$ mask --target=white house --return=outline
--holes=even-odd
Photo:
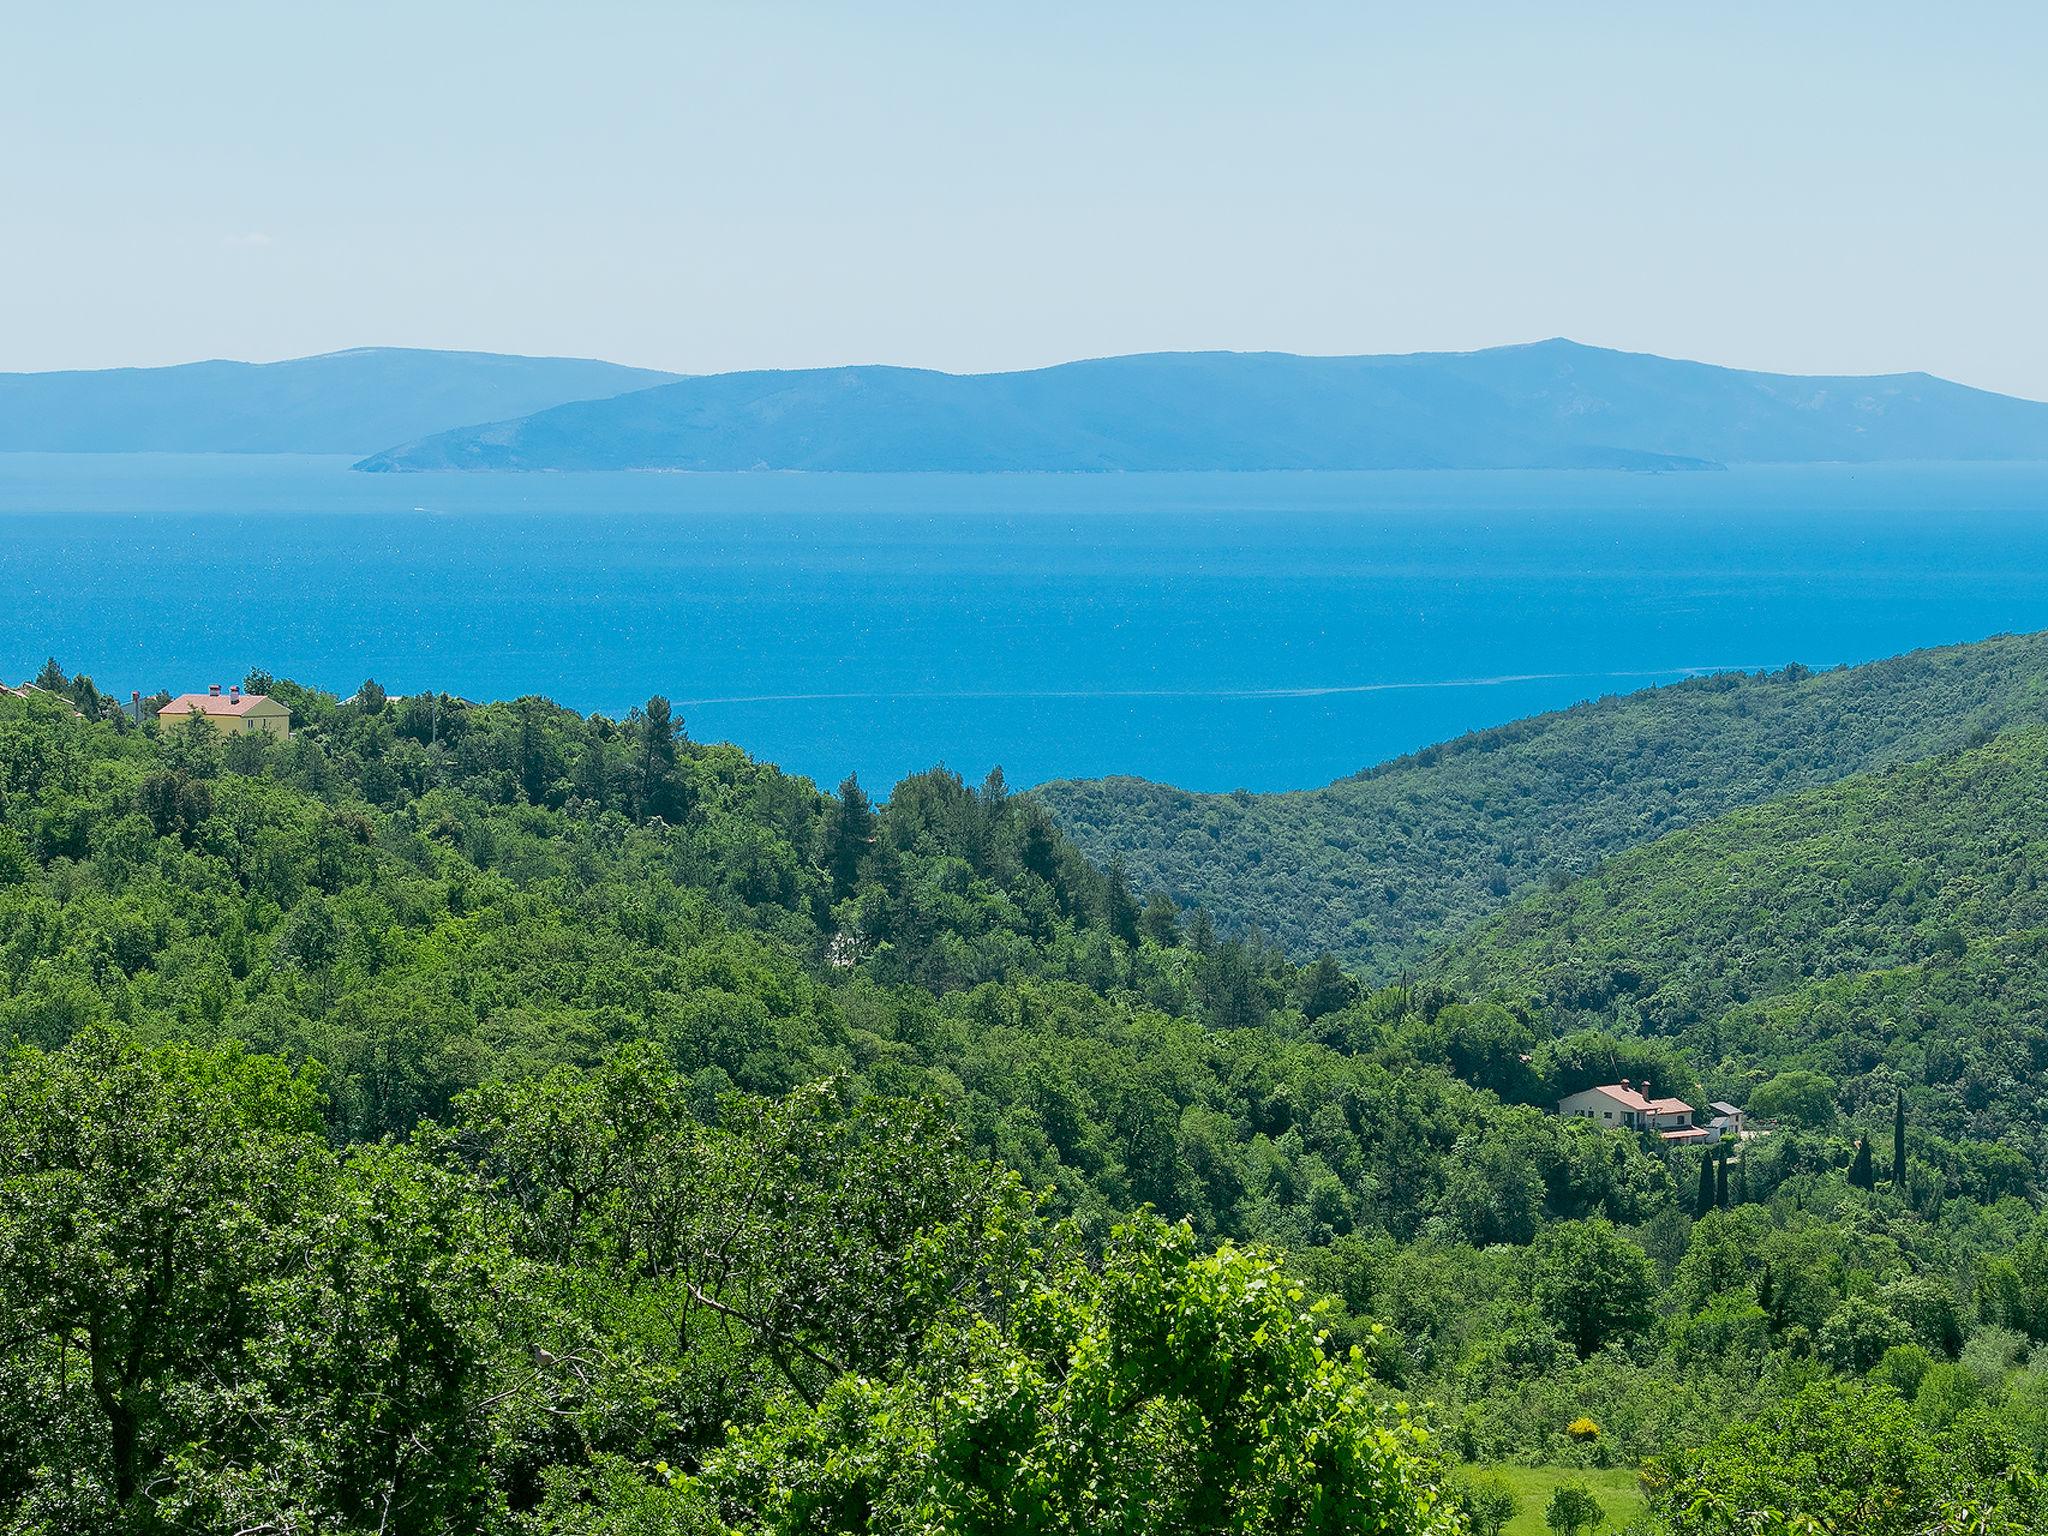
[[[1694,1108],[1681,1099],[1651,1097],[1651,1085],[1646,1080],[1639,1089],[1626,1078],[1618,1083],[1591,1087],[1562,1099],[1557,1107],[1560,1116],[1592,1119],[1604,1127],[1656,1132],[1665,1141],[1684,1143],[1718,1140],[1716,1132],[1693,1125]]]
[[[1708,1107],[1712,1112],[1708,1126],[1715,1134],[1717,1140],[1723,1137],[1732,1137],[1741,1141],[1745,1132],[1745,1112],[1738,1107],[1723,1101],[1713,1101]]]

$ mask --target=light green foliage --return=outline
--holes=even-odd
[[[1207,1252],[1189,1229],[1146,1221],[1113,1232],[1099,1268],[1075,1264],[1047,1275],[1018,1300],[1010,1327],[979,1326],[961,1341],[958,1353],[886,1383],[848,1377],[816,1409],[785,1409],[711,1462],[706,1481],[741,1528],[775,1532],[971,1533],[1194,1532],[1454,1532],[1459,1524],[1417,1457],[1421,1436],[1385,1407],[1361,1369],[1320,1351],[1301,1292],[1270,1257],[1237,1249]]]
[[[1545,1525],[1559,1536],[1578,1536],[1578,1532],[1591,1530],[1605,1519],[1605,1511],[1589,1488],[1575,1482],[1566,1482],[1559,1485],[1553,1492],[1544,1509]]]
[[[933,772],[870,804],[851,784],[835,796],[687,735],[659,699],[619,723],[522,702],[331,698],[272,681],[299,714],[289,745],[77,719],[55,701],[0,699],[0,1026],[16,1044],[0,1074],[0,1476],[1,1529],[673,1533],[768,1521],[789,1529],[926,1529],[936,1522],[1102,1529],[1115,1499],[1137,1529],[1216,1526],[1226,1505],[1275,1530],[1352,1515],[1399,1530],[1452,1523],[1430,1451],[1501,1465],[1532,1531],[1558,1482],[1584,1478],[1620,1522],[1633,1467],[1769,1423],[1805,1389],[1869,1374],[1942,1458],[1950,1499],[2010,1523],[2048,1452],[2048,1395],[2031,1363],[2048,1333],[2048,1224],[2033,1207],[2027,945],[1975,937],[1976,914],[2024,899],[2025,848],[1879,909],[1930,935],[1927,956],[1860,982],[1925,1014],[1814,1014],[1811,1036],[1753,1015],[1834,984],[1814,977],[1650,1037],[1663,977],[1630,946],[1712,973],[1682,937],[1616,927],[1611,1007],[1466,999],[1438,984],[1367,989],[1327,960],[1300,967],[1090,867],[1032,803]],[[1625,1076],[1697,1100],[1701,1065],[1714,1091],[1780,1110],[1776,1133],[1744,1145],[1733,1208],[1693,1217],[1698,1154],[1546,1112],[1562,1091]],[[1843,805],[1921,785],[1905,835],[1935,838],[2010,743],[1843,791]],[[1910,1189],[1850,1187],[1853,1143],[1892,1129],[1896,1045],[1908,1078]],[[1741,1505],[1718,1471],[1657,1518],[1794,1529],[1799,1499]],[[1839,891],[1794,871],[1749,898],[1792,901],[1790,937],[1824,932]],[[1823,1423],[1816,1462],[1861,1434],[1856,1416]],[[1807,1464],[1771,1475],[1797,1495]]]
[[[1761,1122],[1781,1122],[1816,1130],[1832,1127],[1838,1117],[1835,1082],[1819,1073],[1797,1069],[1780,1073],[1758,1085],[1750,1097],[1748,1112]]]
[[[1509,1480],[1499,1475],[1475,1469],[1460,1469],[1447,1484],[1447,1496],[1463,1516],[1472,1536],[1498,1536],[1519,1510],[1519,1501]]]
[[[1916,1536],[1935,1530],[2014,1532],[2034,1529],[2048,1511],[2041,1482],[2029,1470],[2012,1468],[2015,1458],[2007,1432],[1992,1419],[1976,1418],[1935,1435],[1922,1425],[1907,1405],[1886,1388],[1833,1382],[1813,1384],[1752,1420],[1733,1425],[1704,1448],[1673,1457],[1651,1470],[1652,1504],[1671,1536],[1728,1536],[1751,1532],[1858,1532],[1865,1536]]]

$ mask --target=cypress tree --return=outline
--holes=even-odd
[[[1696,1217],[1703,1217],[1716,1207],[1716,1187],[1711,1153],[1705,1153],[1701,1165],[1695,1212]]]
[[[1875,1181],[1869,1144],[1867,1138],[1859,1137],[1854,1158],[1848,1176],[1852,1186],[1868,1191],[1874,1189]]]
[[[1903,1196],[1906,1190],[1907,1168],[1905,1133],[1906,1123],[1903,1090],[1899,1089],[1896,1101],[1893,1128],[1893,1148],[1892,1181],[1895,1192]]]
[[[1716,1166],[1715,1193],[1715,1205],[1721,1209],[1727,1209],[1729,1205],[1729,1185],[1727,1152],[1724,1144],[1720,1151]]]
[[[1747,1155],[1745,1150],[1745,1156],[1737,1161],[1737,1174],[1735,1198],[1737,1204],[1747,1205],[1751,1199],[1747,1169]]]

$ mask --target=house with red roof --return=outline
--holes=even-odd
[[[1626,1078],[1618,1083],[1591,1087],[1560,1100],[1558,1110],[1560,1116],[1592,1119],[1605,1128],[1630,1129],[1655,1133],[1668,1142],[1683,1143],[1716,1140],[1715,1132],[1693,1124],[1694,1108],[1682,1099],[1654,1097],[1647,1079],[1639,1087]]]
[[[244,693],[239,686],[230,687],[224,695],[220,685],[214,684],[205,694],[187,693],[174,698],[156,713],[160,723],[177,724],[193,718],[203,718],[216,728],[231,734],[260,732],[282,739],[289,737],[289,708],[265,695]]]

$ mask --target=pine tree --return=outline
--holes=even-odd
[[[1715,1186],[1715,1205],[1721,1209],[1727,1209],[1729,1205],[1729,1187],[1727,1153],[1724,1145],[1717,1160]]]
[[[832,880],[834,900],[842,899],[851,892],[857,882],[862,862],[875,840],[877,819],[870,802],[855,775],[849,774],[839,787],[838,803],[828,810],[825,827],[824,862]]]
[[[1140,938],[1140,909],[1130,883],[1126,867],[1119,856],[1112,859],[1106,874],[1103,896],[1103,916],[1105,924],[1113,934],[1127,944],[1136,947]]]
[[[1172,947],[1180,943],[1181,935],[1178,907],[1164,891],[1154,891],[1148,899],[1140,922],[1145,936],[1160,947]]]
[[[1703,1217],[1716,1207],[1716,1188],[1712,1155],[1703,1154],[1695,1210],[1696,1217]]]
[[[1904,1097],[1902,1088],[1897,1094],[1893,1126],[1893,1148],[1892,1181],[1894,1190],[1903,1197],[1907,1186],[1907,1166],[1905,1133],[1906,1125]]]
[[[670,700],[657,694],[649,699],[637,719],[640,741],[640,816],[644,821],[658,816],[669,821],[679,821],[686,812],[677,773],[677,742],[685,736],[684,722],[673,714]]]
[[[1870,1149],[1867,1138],[1858,1137],[1855,1156],[1848,1174],[1849,1181],[1853,1186],[1867,1191],[1874,1189],[1875,1180]]]

